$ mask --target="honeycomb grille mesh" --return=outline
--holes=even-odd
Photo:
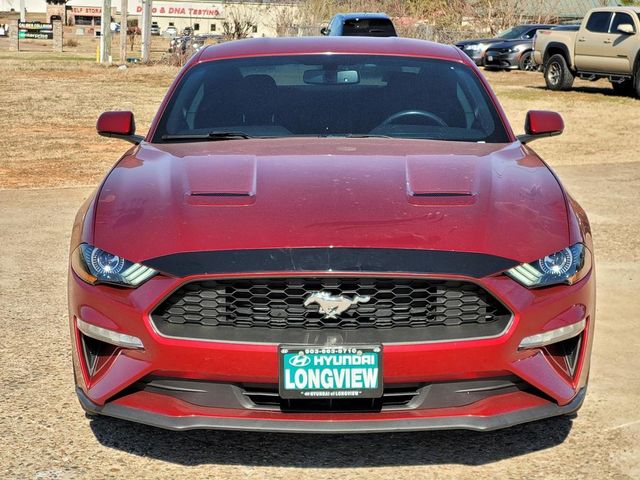
[[[178,324],[195,324],[203,326],[227,326],[241,328],[257,327],[275,329],[297,328],[308,329],[359,329],[363,328],[388,329],[399,327],[423,328],[435,325],[448,326],[491,323],[509,313],[503,305],[481,287],[469,282],[384,278],[262,278],[202,281],[186,284],[177,290],[152,313],[154,320]],[[338,295],[369,297],[369,301],[354,305],[334,318],[327,318],[316,303],[305,306],[305,298],[317,291]]]

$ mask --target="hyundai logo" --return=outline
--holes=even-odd
[[[288,360],[290,365],[294,367],[304,367],[310,364],[311,360],[310,357],[306,356],[303,354],[299,354],[297,355],[292,357]]]

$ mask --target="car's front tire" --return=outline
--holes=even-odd
[[[522,54],[519,60],[518,64],[518,68],[523,71],[536,71],[538,68],[534,61],[533,56],[533,51],[527,51]]]
[[[562,54],[555,54],[549,58],[545,65],[545,70],[544,74],[546,85],[550,90],[561,91],[571,89],[574,81],[574,76],[569,68],[565,59]]]

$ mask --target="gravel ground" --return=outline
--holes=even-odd
[[[175,433],[106,418],[88,419],[83,415],[73,389],[66,309],[66,270],[68,238],[75,211],[91,191],[85,187],[35,190],[0,190],[0,326],[6,335],[0,346],[0,478],[152,478],[188,475],[193,478],[381,478],[524,478],[640,478],[640,359],[637,355],[640,331],[636,313],[640,307],[637,283],[640,279],[640,210],[637,203],[640,186],[640,161],[623,164],[563,166],[557,169],[567,186],[588,210],[595,233],[598,274],[598,313],[590,386],[584,407],[575,418],[562,417],[491,433],[478,433],[462,431],[358,436],[318,436],[279,434],[254,434],[206,431]]]

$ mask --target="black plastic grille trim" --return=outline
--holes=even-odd
[[[499,256],[469,252],[404,249],[374,248],[292,248],[288,249],[266,249],[192,252],[177,253],[145,260],[143,264],[166,274],[181,277],[210,274],[233,274],[267,272],[361,272],[386,274],[390,272],[421,274],[449,274],[480,278],[500,272],[516,266],[519,262]]]

